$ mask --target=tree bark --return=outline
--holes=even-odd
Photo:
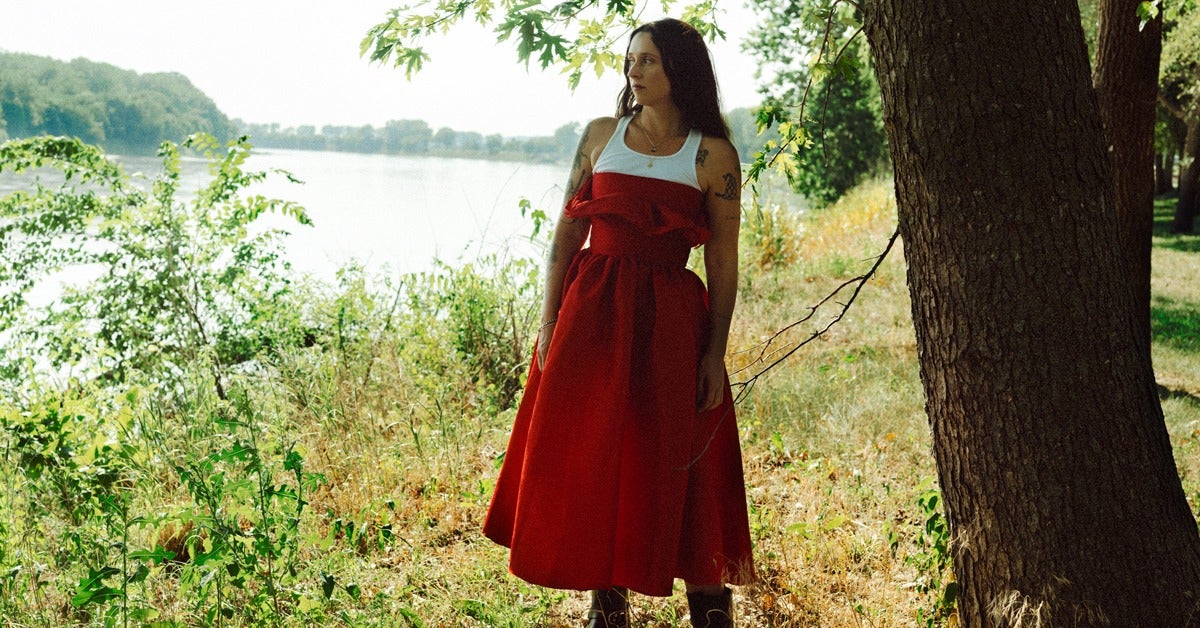
[[[1154,129],[1156,121],[1159,65],[1162,43],[1162,14],[1142,25],[1138,13],[1138,6],[1142,0],[1102,0],[1100,4],[1096,59],[1093,80],[1105,133],[1115,189],[1118,232],[1129,263],[1126,271],[1131,276],[1134,293],[1136,323],[1145,352],[1150,348],[1151,251],[1154,211]]]
[[[1147,351],[1140,350],[1138,319],[1117,224],[1117,203],[1075,0],[1028,3],[926,0],[867,0],[863,10],[884,104],[885,125],[892,149],[900,228],[904,240],[920,367],[960,590],[959,611],[963,626],[1042,625],[1184,626],[1195,622],[1200,582],[1200,538],[1177,474]]]
[[[1198,199],[1200,174],[1200,112],[1193,112],[1187,122],[1187,133],[1183,153],[1183,160],[1186,165],[1180,174],[1179,194],[1171,229],[1173,233],[1193,234]]]

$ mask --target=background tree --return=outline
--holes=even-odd
[[[743,46],[759,61],[757,74],[769,120],[795,132],[794,141],[781,143],[792,188],[822,205],[834,201],[859,182],[882,171],[886,164],[886,141],[882,128],[878,89],[869,66],[869,58],[858,39],[852,4],[827,1],[772,0],[754,4],[761,23],[751,32]],[[822,60],[810,69],[809,57],[818,50]],[[765,158],[779,160],[772,153]],[[742,156],[748,160],[753,152]]]
[[[1162,13],[1141,0],[1102,0],[1099,4],[1099,22],[1093,79],[1111,162],[1115,193],[1118,231],[1129,262],[1128,267],[1135,298],[1134,313],[1144,352],[1150,351],[1151,255],[1154,208],[1154,135],[1162,29]]]
[[[1182,144],[1181,170],[1178,201],[1171,229],[1177,233],[1193,233],[1200,192],[1200,82],[1200,10],[1191,3],[1180,2],[1169,5],[1166,9],[1165,40],[1163,45],[1160,102],[1166,111],[1186,127],[1185,138]]]
[[[580,122],[572,122],[557,128],[553,134],[556,152],[563,156],[568,158],[573,155],[580,138],[582,130]]]
[[[384,149],[391,153],[422,153],[428,150],[434,132],[424,121],[414,120],[398,120],[386,122],[384,129]]]
[[[490,134],[485,139],[485,144],[488,153],[493,155],[498,153],[503,149],[504,139],[500,134]]]
[[[471,131],[465,131],[459,132],[458,137],[463,149],[470,151],[477,152],[482,151],[484,147],[483,143],[484,141],[482,133]]]
[[[442,127],[434,134],[431,141],[431,145],[441,149],[448,150],[455,148],[457,134],[453,129],[446,127]]]
[[[740,157],[744,161],[751,159],[755,152],[762,150],[766,137],[759,135],[755,113],[751,108],[736,108],[725,113],[726,120],[729,125],[731,133],[731,139]],[[773,138],[778,140],[777,133]]]
[[[177,140],[196,132],[210,133],[223,140],[233,135],[233,125],[211,100],[180,74],[139,74],[110,65],[77,59],[68,63],[27,54],[0,53],[0,113],[8,137],[20,138],[43,134],[74,136],[86,142],[103,143],[108,151],[151,153],[164,140]]]
[[[920,366],[953,545],[955,572],[961,587],[959,612],[964,625],[1184,625],[1194,620],[1200,584],[1200,538],[1177,475],[1148,356],[1139,346],[1140,333],[1118,230],[1115,195],[1077,7],[1072,0],[1053,0],[1035,5],[876,0],[863,7],[883,98],[884,120],[892,149],[901,233],[904,239]]]
[[[1173,116],[1160,102],[1157,109],[1157,121],[1155,129],[1156,164],[1156,195],[1167,195],[1177,190],[1175,177],[1176,165],[1179,160],[1186,138],[1187,126],[1183,121]],[[1160,91],[1159,97],[1160,101],[1163,97]]]

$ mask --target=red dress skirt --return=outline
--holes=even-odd
[[[511,549],[510,571],[528,582],[555,588],[587,590],[622,586],[647,595],[670,596],[675,577],[696,584],[746,584],[754,578],[738,432],[728,383],[722,406],[702,414],[696,410],[698,363],[708,336],[707,291],[698,277],[685,267],[691,248],[707,241],[703,194],[691,186],[633,175],[597,173],[566,206],[567,216],[591,219],[590,246],[577,253],[565,278],[557,323],[543,372],[533,361],[484,527],[485,536]]]

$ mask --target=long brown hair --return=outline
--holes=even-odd
[[[675,19],[667,18],[641,25],[631,33],[630,40],[639,33],[648,33],[661,55],[664,69],[670,85],[670,97],[680,111],[684,122],[689,128],[697,129],[706,135],[728,140],[730,133],[726,122],[721,114],[718,89],[708,49],[701,34],[688,23]],[[628,79],[629,61],[627,56],[624,64],[625,84],[618,98],[617,116],[622,117],[641,110],[641,105],[637,105]]]

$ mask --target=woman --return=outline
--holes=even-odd
[[[511,548],[510,571],[529,582],[555,588],[592,590],[591,627],[626,626],[627,590],[658,596],[670,595],[675,577],[685,581],[694,626],[732,626],[732,596],[725,584],[745,584],[754,579],[738,436],[724,360],[737,283],[737,243],[740,220],[740,164],[719,109],[717,88],[707,48],[699,32],[682,21],[665,19],[636,28],[629,43],[617,117],[596,119],[585,128],[571,171],[565,206],[552,239],[536,354],[483,531],[489,538]],[[686,267],[690,249],[703,243],[707,287]]]

